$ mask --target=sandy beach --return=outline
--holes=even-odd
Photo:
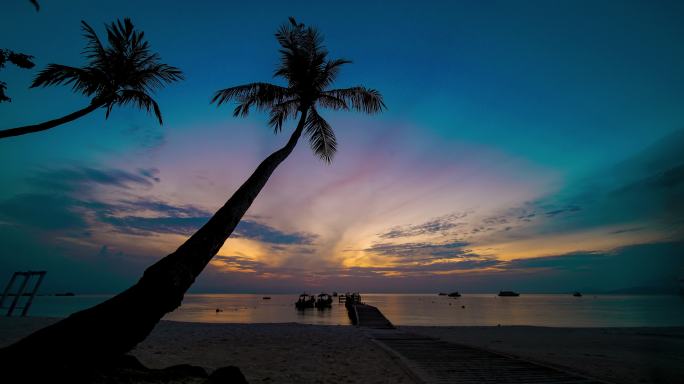
[[[158,368],[184,363],[202,366],[210,372],[221,366],[238,365],[250,383],[410,383],[415,382],[399,362],[368,339],[363,330],[350,326],[318,326],[292,323],[272,324],[221,324],[189,323],[162,321],[147,340],[134,349],[133,354],[149,367]],[[684,383],[684,328],[555,328],[533,327],[401,327],[402,330],[438,338],[451,342],[478,347],[557,367],[615,383]],[[0,323],[0,347],[56,320],[43,318],[1,318]]]
[[[203,367],[209,372],[220,367],[231,365],[238,366],[250,383],[413,383],[409,375],[385,352],[371,341],[357,328],[350,326],[319,326],[290,323],[268,324],[217,324],[162,321],[148,338],[132,352],[148,368],[163,368],[178,364],[190,364]],[[43,318],[0,318],[0,347],[56,320]]]

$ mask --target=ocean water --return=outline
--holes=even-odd
[[[577,298],[570,295],[544,294],[523,294],[519,297],[499,297],[494,294],[465,294],[459,298],[451,298],[434,294],[362,294],[363,301],[378,308],[396,325],[470,326],[475,325],[522,325],[568,327],[629,327],[652,326],[684,326],[684,300],[681,296],[653,295],[587,295]],[[308,324],[351,325],[344,304],[338,304],[336,298],[332,308],[324,310],[310,309],[302,311],[295,309],[294,304],[298,296],[293,294],[270,294],[271,300],[263,300],[261,294],[188,294],[185,298],[181,307],[166,316],[166,320],[197,322],[236,323],[267,323],[296,322]],[[61,317],[96,304],[112,296],[104,295],[78,295],[73,297],[37,296],[29,313],[30,316],[42,316]]]

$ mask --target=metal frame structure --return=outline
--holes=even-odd
[[[8,308],[6,316],[10,317],[16,309],[22,309],[21,316],[26,316],[34,298],[41,284],[46,273],[46,271],[28,271],[24,272],[14,272],[14,273],[6,287],[0,299],[0,309]],[[27,302],[21,307],[17,306],[22,296],[24,295],[29,282],[33,276],[38,276],[38,277],[32,290],[27,294],[28,298]],[[18,292],[10,293],[15,281],[17,281],[17,277],[23,277],[23,281],[20,283]],[[5,300],[11,295],[15,295],[9,307],[4,307]]]

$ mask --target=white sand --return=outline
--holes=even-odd
[[[581,373],[611,382],[628,384],[635,383],[684,383],[684,328],[559,328],[508,326],[504,327],[402,327],[403,330],[438,338],[451,342],[473,346],[527,359]]]
[[[132,352],[144,364],[151,368],[162,368],[172,365],[185,363],[204,367],[209,372],[219,367],[231,365],[239,366],[249,383],[413,383],[411,379],[389,355],[366,338],[360,330],[351,326],[318,326],[295,324],[224,324],[186,323],[163,321],[158,325],[150,336]],[[0,323],[0,346],[5,345],[53,321],[49,319],[27,318],[1,318]]]

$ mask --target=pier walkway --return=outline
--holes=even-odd
[[[603,382],[583,377],[577,374],[492,352],[403,331],[394,327],[378,308],[361,303],[360,301],[347,303],[346,306],[353,323],[362,329],[370,339],[396,359],[418,383],[440,383],[467,384],[484,383],[528,384],[586,384]]]
[[[419,383],[433,383],[474,384],[478,383],[535,384],[586,384],[603,382],[590,379],[572,373],[484,350],[448,342],[395,329],[396,330],[368,330],[367,335],[378,345],[396,358]]]
[[[360,327],[379,329],[393,329],[395,328],[389,320],[382,314],[378,308],[368,305],[360,303],[355,303],[350,305],[352,307],[350,315],[354,324]]]

